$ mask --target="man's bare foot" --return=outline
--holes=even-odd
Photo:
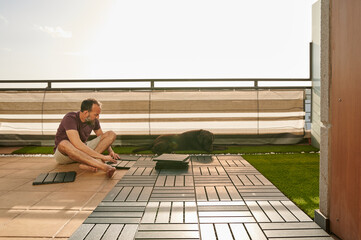
[[[109,166],[108,170],[106,172],[107,177],[111,178],[113,175],[116,169],[116,168]]]
[[[93,173],[97,172],[98,169],[94,167],[84,164],[80,164],[79,167],[80,169],[92,172],[95,172]]]

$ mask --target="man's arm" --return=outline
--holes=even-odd
[[[66,133],[70,141],[74,146],[75,147],[81,151],[89,155],[94,158],[100,159],[106,161],[111,161],[111,157],[110,156],[106,156],[97,152],[90,148],[80,140],[79,134],[77,130],[67,130]]]

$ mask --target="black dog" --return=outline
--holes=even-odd
[[[209,152],[213,151],[214,134],[206,130],[195,130],[189,131],[179,134],[173,134],[161,135],[155,139],[153,143],[148,146],[135,149],[133,152],[134,153],[146,150],[150,150],[154,153],[159,155],[165,153],[171,153],[177,150],[200,150]]]

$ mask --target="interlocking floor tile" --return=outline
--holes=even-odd
[[[269,181],[252,166],[239,155],[221,155],[217,156],[197,155],[192,157],[187,169],[166,169],[156,170],[151,156],[139,157],[126,174],[111,190],[70,239],[139,239],[164,239],[243,240],[289,239],[308,240],[330,240],[329,236]],[[126,162],[126,156],[121,159]]]

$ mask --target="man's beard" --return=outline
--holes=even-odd
[[[85,117],[85,123],[88,125],[94,125],[95,123],[95,121],[94,120],[90,120],[90,116],[89,115],[86,119]]]

